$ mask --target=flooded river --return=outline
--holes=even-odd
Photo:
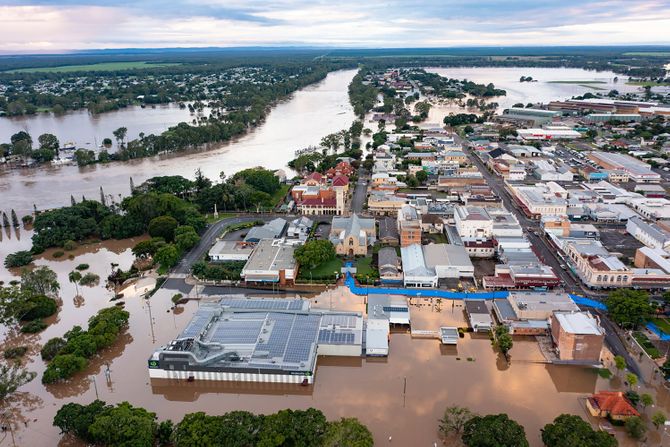
[[[0,208],[8,211],[13,208],[21,215],[31,211],[34,203],[39,209],[68,205],[70,196],[94,198],[99,197],[99,186],[103,187],[106,193],[116,196],[129,194],[129,178],[132,177],[136,185],[150,177],[158,175],[180,175],[191,177],[196,169],[201,168],[207,176],[216,179],[222,170],[229,175],[241,169],[260,165],[275,169],[284,168],[296,149],[317,144],[324,135],[348,127],[354,118],[347,94],[347,87],[355,73],[354,69],[330,73],[324,81],[300,90],[272,110],[265,123],[251,133],[231,143],[217,145],[209,150],[175,154],[161,157],[85,167],[65,166],[0,172],[0,193],[3,199]],[[493,82],[496,86],[507,90],[507,96],[494,99],[504,107],[514,104],[566,98],[594,90],[579,84],[556,84],[548,81],[599,81],[605,84],[589,84],[605,91],[616,88],[622,91],[633,91],[635,87],[625,85],[624,76],[615,84],[613,72],[592,72],[579,69],[534,68],[440,68],[429,70],[454,78],[465,78],[482,83]],[[28,128],[35,138],[43,131],[54,131],[63,142],[70,139],[82,143],[92,143],[94,135],[99,141],[121,125],[127,126],[131,137],[142,131],[146,133],[157,132],[179,121],[192,119],[187,110],[181,110],[174,106],[164,106],[153,109],[130,108],[93,117],[86,112],[78,112],[60,117],[44,115],[16,119],[0,118],[0,141],[7,141],[14,131]],[[453,110],[434,107],[428,121],[440,123],[443,115]],[[520,76],[531,76],[539,82],[519,82]]]
[[[274,107],[263,124],[249,134],[230,143],[218,145],[206,151],[172,154],[168,156],[84,167],[68,166],[0,172],[0,193],[3,199],[0,208],[6,210],[15,209],[19,215],[32,211],[33,203],[40,209],[68,205],[71,194],[78,198],[84,195],[89,198],[98,198],[100,185],[104,188],[105,194],[129,194],[129,178],[132,177],[136,185],[151,177],[159,175],[181,175],[192,178],[196,169],[201,168],[204,174],[213,179],[218,179],[221,171],[229,175],[247,167],[262,166],[274,169],[285,168],[287,162],[293,158],[295,150],[311,145],[318,145],[323,136],[349,127],[354,118],[353,111],[348,101],[347,88],[356,70],[332,72],[321,82],[294,93],[290,98]],[[8,140],[10,135],[2,134],[0,140]],[[145,109],[140,113],[155,111]]]
[[[617,90],[621,93],[638,91],[639,87],[626,84],[627,77],[613,72],[599,72],[573,68],[529,68],[517,67],[503,68],[489,67],[477,68],[460,67],[456,68],[428,68],[427,71],[439,74],[446,77],[460,79],[465,79],[484,84],[493,83],[495,87],[507,90],[507,95],[490,100],[499,103],[501,108],[507,108],[516,103],[524,104],[567,99],[587,93],[607,93],[611,90]],[[531,77],[538,82],[519,82],[521,76]],[[618,77],[618,82],[614,81],[614,77]]]

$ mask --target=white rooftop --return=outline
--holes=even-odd
[[[587,312],[578,312],[566,313],[558,312],[554,315],[564,331],[574,334],[587,335],[601,335],[602,331],[599,326],[597,321]]]

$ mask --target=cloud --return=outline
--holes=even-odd
[[[0,0],[0,51],[23,51],[137,47],[211,46],[278,45],[291,44],[364,47],[389,47],[517,45],[660,44],[669,44],[670,0],[595,0],[591,1],[577,0],[419,0],[410,2],[401,0],[345,0],[337,2],[318,0],[147,0],[140,2],[128,0]]]

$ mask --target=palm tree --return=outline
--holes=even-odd
[[[74,270],[70,272],[68,276],[69,282],[74,283],[76,288],[76,294],[79,295],[78,286],[79,281],[83,278],[80,272],[76,270]]]

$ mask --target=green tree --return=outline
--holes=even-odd
[[[47,384],[51,384],[70,377],[76,373],[85,369],[88,363],[85,358],[72,354],[57,354],[47,366],[42,377],[42,383]]]
[[[166,446],[171,445],[171,441],[175,426],[171,420],[166,420],[160,422],[157,429],[156,436],[159,446]]]
[[[633,373],[628,373],[626,376],[626,380],[628,383],[630,388],[632,389],[638,382],[638,376]]]
[[[31,381],[35,378],[36,373],[27,371],[26,369],[22,368],[20,364],[16,362],[12,362],[11,364],[0,362],[0,402],[4,402],[6,398],[18,390],[22,386]]]
[[[509,329],[504,325],[497,325],[494,330],[494,338],[493,343],[495,347],[501,351],[501,353],[507,357],[508,352],[512,349],[513,345],[513,340],[509,332]]]
[[[52,134],[46,133],[38,136],[38,141],[41,149],[46,149],[56,152],[59,148],[59,141],[57,137]]]
[[[640,397],[640,402],[642,405],[644,409],[654,403],[653,397],[648,393],[642,393]]]
[[[53,421],[53,425],[59,428],[62,433],[72,434],[85,441],[94,442],[88,430],[90,426],[94,423],[96,417],[109,407],[102,401],[96,400],[88,405],[83,405],[76,403],[69,403],[62,406],[57,412]]]
[[[123,146],[124,141],[127,134],[127,128],[125,127],[121,127],[112,132],[112,133],[115,138],[120,146]]]
[[[179,223],[175,218],[171,216],[164,215],[155,218],[150,221],[148,227],[148,233],[153,237],[159,237],[169,242],[173,241],[174,237],[175,231]]]
[[[158,249],[166,244],[165,240],[162,238],[151,238],[153,239],[138,242],[132,249],[132,253],[138,258],[150,256],[154,256]]]
[[[428,177],[427,173],[425,171],[421,170],[416,172],[415,176],[418,182],[422,184],[425,183]]]
[[[621,372],[626,368],[626,361],[624,357],[619,355],[618,355],[614,357],[615,366],[618,371]]]
[[[515,421],[510,419],[506,414],[498,414],[496,415],[476,416],[465,423],[463,431],[462,440],[467,447],[529,447],[526,437],[524,428]]]
[[[127,402],[122,402],[115,407],[107,408],[97,415],[88,429],[91,439],[96,443],[103,445],[110,445],[122,447],[153,447],[157,428],[156,415],[142,408],[134,407]]]
[[[642,439],[647,429],[645,424],[642,419],[638,416],[634,416],[629,418],[625,422],[625,427],[626,431],[632,438],[637,439]]]
[[[640,290],[618,289],[609,293],[606,303],[610,317],[620,326],[629,325],[633,328],[637,327],[645,321],[651,313],[652,309],[647,292]]]
[[[48,267],[42,266],[30,271],[24,270],[21,275],[21,289],[33,294],[40,295],[56,295],[60,289],[60,285],[56,273]]]
[[[78,285],[82,278],[82,274],[78,271],[77,270],[73,270],[68,274],[68,278],[69,282],[74,284],[76,288],[76,295],[79,295]]]
[[[5,259],[4,264],[6,268],[12,268],[26,266],[32,262],[32,252],[24,250],[8,254]]]
[[[343,418],[339,420],[329,423],[321,446],[326,447],[372,447],[374,444],[373,437],[369,429],[355,418]]]
[[[321,411],[313,408],[305,410],[293,410],[289,409],[283,410],[265,417],[259,435],[258,447],[265,447],[289,445],[300,446],[310,446],[321,445],[324,436],[328,425],[325,417]]]
[[[666,416],[663,412],[659,410],[652,415],[651,420],[656,429],[657,429],[664,425],[666,421]]]
[[[175,236],[174,238],[175,244],[179,249],[180,251],[184,252],[199,244],[200,238],[193,227],[189,226],[179,226],[175,231]]]
[[[546,447],[615,447],[619,444],[616,439],[605,432],[600,430],[593,430],[592,426],[577,415],[563,414],[554,419],[553,423],[545,425],[542,431],[542,440]]]
[[[59,354],[66,345],[67,344],[66,340],[60,337],[56,337],[47,341],[40,351],[41,357],[44,361],[51,361],[55,356]]]
[[[446,408],[443,416],[439,421],[439,431],[443,436],[447,437],[453,434],[460,435],[463,431],[465,424],[475,416],[468,408],[456,406],[451,406]]]
[[[168,244],[160,248],[159,248],[154,257],[155,261],[164,269],[168,269],[176,265],[179,260],[180,255],[179,251],[176,246],[172,244]]]
[[[294,255],[299,264],[306,268],[311,269],[315,268],[324,262],[334,259],[336,255],[335,249],[331,242],[327,240],[311,240],[296,249]]]

